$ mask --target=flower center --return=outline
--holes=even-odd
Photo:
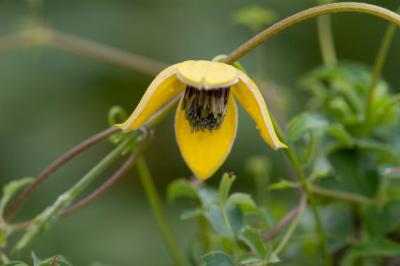
[[[229,95],[230,87],[217,88],[209,90],[200,89],[187,85],[182,104],[182,108],[185,112],[185,117],[189,124],[193,132],[209,130],[211,132],[219,128],[222,124],[225,117]]]

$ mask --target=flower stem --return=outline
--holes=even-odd
[[[394,23],[400,26],[400,15],[387,9],[377,6],[369,4],[353,2],[344,2],[342,3],[335,3],[322,5],[301,11],[282,20],[274,24],[258,34],[246,42],[229,54],[225,60],[225,63],[233,63],[269,38],[286,29],[298,23],[315,17],[332,13],[343,12],[351,12],[364,13],[376,16],[385,19]]]
[[[319,239],[322,247],[324,260],[324,266],[332,266],[332,259],[329,251],[327,238],[320,218],[314,196],[311,191],[310,184],[308,183],[299,160],[295,152],[293,151],[289,145],[284,151],[286,156],[291,164],[298,178],[301,185],[302,189],[307,196],[311,209],[313,215],[316,223],[316,230],[319,236]],[[274,127],[277,134],[278,138],[284,141],[283,133],[281,129],[274,119],[272,119],[274,123]]]
[[[397,24],[391,23],[387,28],[379,48],[378,53],[375,60],[373,71],[371,79],[368,93],[368,97],[366,98],[365,111],[365,121],[368,132],[370,129],[372,110],[373,100],[375,95],[376,89],[377,84],[382,72],[383,67],[395,33],[397,28]],[[397,11],[400,12],[400,6]]]
[[[337,61],[334,43],[331,26],[331,19],[330,15],[325,15],[318,17],[317,21],[318,33],[320,45],[321,52],[323,61],[326,66],[330,66],[334,65],[338,62]]]
[[[139,157],[137,161],[137,170],[142,182],[149,201],[150,206],[159,226],[160,229],[165,242],[169,250],[170,254],[174,261],[175,265],[181,266],[185,265],[184,257],[181,253],[177,243],[173,236],[172,231],[166,220],[166,218],[161,206],[160,198],[154,184],[153,180],[146,162],[143,157]]]
[[[368,198],[364,196],[346,192],[328,189],[314,185],[310,185],[310,189],[313,193],[332,198],[338,199],[355,203],[364,204],[368,205],[373,203],[373,201]]]
[[[120,158],[121,154],[131,142],[130,138],[120,144],[110,153],[95,166],[72,187],[57,198],[55,202],[34,218],[27,228],[25,233],[17,243],[13,250],[17,252],[21,250],[40,233],[48,229],[57,219],[62,210],[70,205],[73,201],[87,186],[95,180],[95,178],[111,165],[116,159]]]
[[[266,242],[270,240],[273,237],[285,226],[291,221],[301,214],[303,206],[304,204],[304,207],[307,203],[307,197],[305,193],[301,191],[300,199],[298,205],[290,211],[277,223],[262,237],[263,241]]]
[[[301,217],[305,209],[306,205],[307,197],[303,196],[302,196],[295,216],[293,220],[285,234],[274,251],[275,255],[281,252],[286,245],[293,234],[299,223]]]
[[[71,34],[63,33],[55,30],[47,29],[50,37],[48,40],[47,44],[53,47],[76,53],[80,55],[91,57],[105,62],[121,66],[146,74],[153,76],[157,75],[161,70],[167,67],[167,65],[146,57],[117,49],[95,42],[78,37]]]

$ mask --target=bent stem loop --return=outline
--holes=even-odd
[[[120,130],[117,128],[109,128],[91,137],[72,148],[57,159],[53,162],[47,167],[36,177],[35,181],[31,184],[21,193],[10,207],[6,210],[4,217],[7,220],[11,219],[21,206],[27,200],[34,190],[38,188],[48,177],[72,159],[84,151],[106,138]]]
[[[290,27],[303,21],[319,16],[332,13],[345,12],[349,12],[364,13],[376,16],[387,20],[399,26],[400,24],[400,15],[387,9],[375,5],[353,2],[344,2],[342,3],[335,3],[322,5],[301,11],[282,20],[274,24],[258,34],[243,44],[238,48],[229,54],[225,60],[225,63],[233,63],[269,38]]]
[[[13,252],[19,252],[40,233],[47,229],[56,221],[61,211],[72,203],[75,198],[105,170],[120,157],[123,152],[131,143],[132,139],[127,139],[120,144],[96,165],[74,185],[68,190],[59,196],[55,202],[35,217],[29,225],[26,231],[14,247]]]
[[[185,262],[184,258],[173,235],[172,231],[167,221],[164,213],[161,206],[161,202],[152,177],[150,171],[144,158],[143,157],[139,157],[136,164],[138,173],[143,184],[150,206],[160,229],[165,242],[167,246],[174,261],[175,265],[180,266],[184,266]]]

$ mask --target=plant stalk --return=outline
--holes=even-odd
[[[303,21],[316,17],[332,13],[347,12],[364,13],[379,17],[394,23],[400,27],[400,16],[394,12],[384,8],[375,5],[353,2],[343,2],[341,3],[335,3],[322,5],[304,10],[294,14],[276,23],[262,31],[230,53],[224,61],[226,63],[231,64],[239,59],[259,45],[271,37],[288,28]]]
[[[120,158],[121,154],[132,141],[128,139],[120,144],[110,153],[104,158],[76,183],[68,190],[58,197],[56,201],[52,205],[48,207],[41,213],[34,218],[27,228],[27,230],[17,243],[13,250],[15,252],[19,252],[40,233],[48,229],[57,219],[62,210],[70,205],[76,197],[106,169],[117,159]]]
[[[184,258],[180,251],[177,242],[174,237],[171,229],[167,221],[164,213],[161,206],[161,202],[152,177],[150,171],[144,158],[143,157],[139,157],[136,164],[138,173],[143,184],[148,200],[154,216],[156,219],[161,232],[175,265],[180,266],[184,266],[185,262]]]

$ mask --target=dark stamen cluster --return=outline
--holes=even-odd
[[[192,86],[187,86],[186,89],[182,104],[182,108],[185,112],[185,118],[189,123],[193,132],[207,130],[211,132],[217,129],[222,125],[226,112],[230,89],[230,87],[212,89],[210,90],[199,89]]]

